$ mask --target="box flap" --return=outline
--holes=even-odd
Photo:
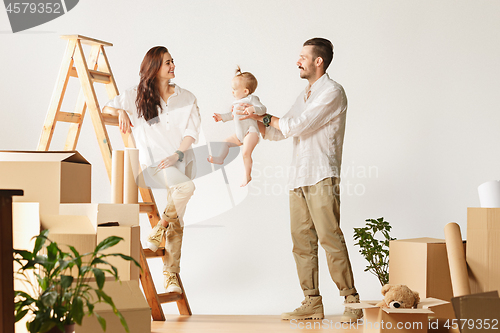
[[[417,307],[420,308],[427,308],[431,307],[446,304],[451,302],[448,302],[448,301],[430,297],[422,299],[421,299]]]
[[[434,312],[429,309],[429,307],[449,303],[449,302],[442,300],[434,298],[425,298],[420,301],[418,308],[414,309],[414,308],[410,309],[404,308],[381,308],[384,312],[389,313],[410,313],[408,314],[417,313],[422,313],[433,314]],[[380,301],[363,301],[359,303],[345,303],[344,306],[356,309],[360,309],[377,308],[376,304]]]
[[[440,239],[425,237],[420,238],[408,239],[394,240],[390,242],[403,242],[422,243],[445,243],[445,241],[444,239]]]
[[[14,161],[37,162],[58,162],[62,161],[74,163],[79,163],[90,164],[79,152],[75,151],[0,151],[0,161]]]
[[[62,234],[60,233],[71,234],[96,234],[96,232],[87,216],[73,215],[47,215],[41,214],[40,219],[42,229],[49,229],[49,239],[50,237],[50,233],[55,233]]]

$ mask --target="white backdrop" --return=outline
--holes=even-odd
[[[237,64],[260,80],[256,93],[272,114],[283,116],[307,82],[299,78],[296,61],[303,42],[312,37],[326,37],[335,44],[335,57],[328,74],[345,87],[349,101],[343,163],[342,225],[350,253],[357,287],[363,299],[379,299],[380,287],[376,278],[363,270],[366,264],[353,243],[353,227],[362,227],[366,218],[385,217],[393,226],[392,236],[399,238],[431,237],[444,238],[443,226],[452,221],[459,223],[465,239],[466,207],[479,205],[476,186],[499,177],[500,158],[497,145],[500,140],[500,36],[500,2],[480,0],[360,1],[345,0],[277,1],[180,1],[84,0],[64,16],[24,32],[12,34],[5,11],[0,9],[0,150],[35,150],[66,44],[58,35],[79,34],[114,43],[107,51],[120,91],[137,83],[140,61],[151,46],[164,45],[168,47],[177,65],[175,82],[197,95],[202,118],[202,145],[210,141],[222,140],[232,132],[232,123],[216,124],[211,117],[214,112],[224,112],[231,103],[230,82]],[[193,311],[199,314],[276,314],[296,308],[302,299],[291,251],[285,169],[290,162],[291,140],[279,142],[261,141],[254,154],[254,179],[246,189],[239,189],[241,162],[239,158],[227,168],[236,207],[232,208],[220,171],[196,181],[197,189],[188,207],[182,258],[182,276]],[[109,202],[110,187],[91,124],[87,117],[77,149],[93,164],[92,202]],[[326,314],[341,314],[343,301],[327,273],[324,251],[320,249],[320,279]],[[52,149],[62,149],[66,128],[58,126]],[[123,148],[116,128],[109,128],[114,149]],[[151,263],[161,285],[161,264]],[[101,105],[107,102],[103,88],[99,93]],[[177,313],[175,305],[167,305],[167,313]],[[74,107],[70,99],[62,108],[69,111]],[[148,232],[148,221],[143,221],[143,235]],[[77,83],[70,83],[70,91],[76,92]]]

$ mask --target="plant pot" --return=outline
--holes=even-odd
[[[75,325],[74,323],[70,325],[65,325],[65,333],[74,333],[75,331]]]

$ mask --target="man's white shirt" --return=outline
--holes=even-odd
[[[279,121],[280,131],[272,127],[267,127],[264,139],[276,141],[293,136],[293,153],[288,184],[290,190],[303,186],[311,186],[328,177],[340,177],[340,173],[347,107],[347,98],[343,87],[331,79],[326,73],[315,82],[315,83],[300,94],[292,107]]]

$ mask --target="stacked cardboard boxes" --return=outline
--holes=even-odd
[[[24,190],[25,195],[17,200],[13,205],[14,233],[14,248],[32,250],[34,243],[29,240],[40,233],[40,228],[49,230],[49,239],[56,242],[66,251],[64,246],[73,245],[80,254],[92,252],[99,242],[112,235],[125,238],[121,243],[105,251],[128,255],[140,261],[139,205],[105,204],[91,204],[91,165],[77,152],[24,152],[0,151],[0,182],[4,188],[19,188]],[[138,285],[140,268],[115,256],[110,262],[117,267],[121,281],[107,281],[104,289],[114,300],[115,304],[125,317],[129,324],[130,332],[150,332],[150,309]],[[107,332],[124,332],[123,328],[111,310],[99,305],[94,309],[107,319]],[[95,327],[97,320],[90,318],[76,331],[80,333],[101,331],[100,327]],[[99,227],[99,223],[118,222],[119,226],[111,227]],[[16,332],[26,332],[25,323],[17,323]]]

